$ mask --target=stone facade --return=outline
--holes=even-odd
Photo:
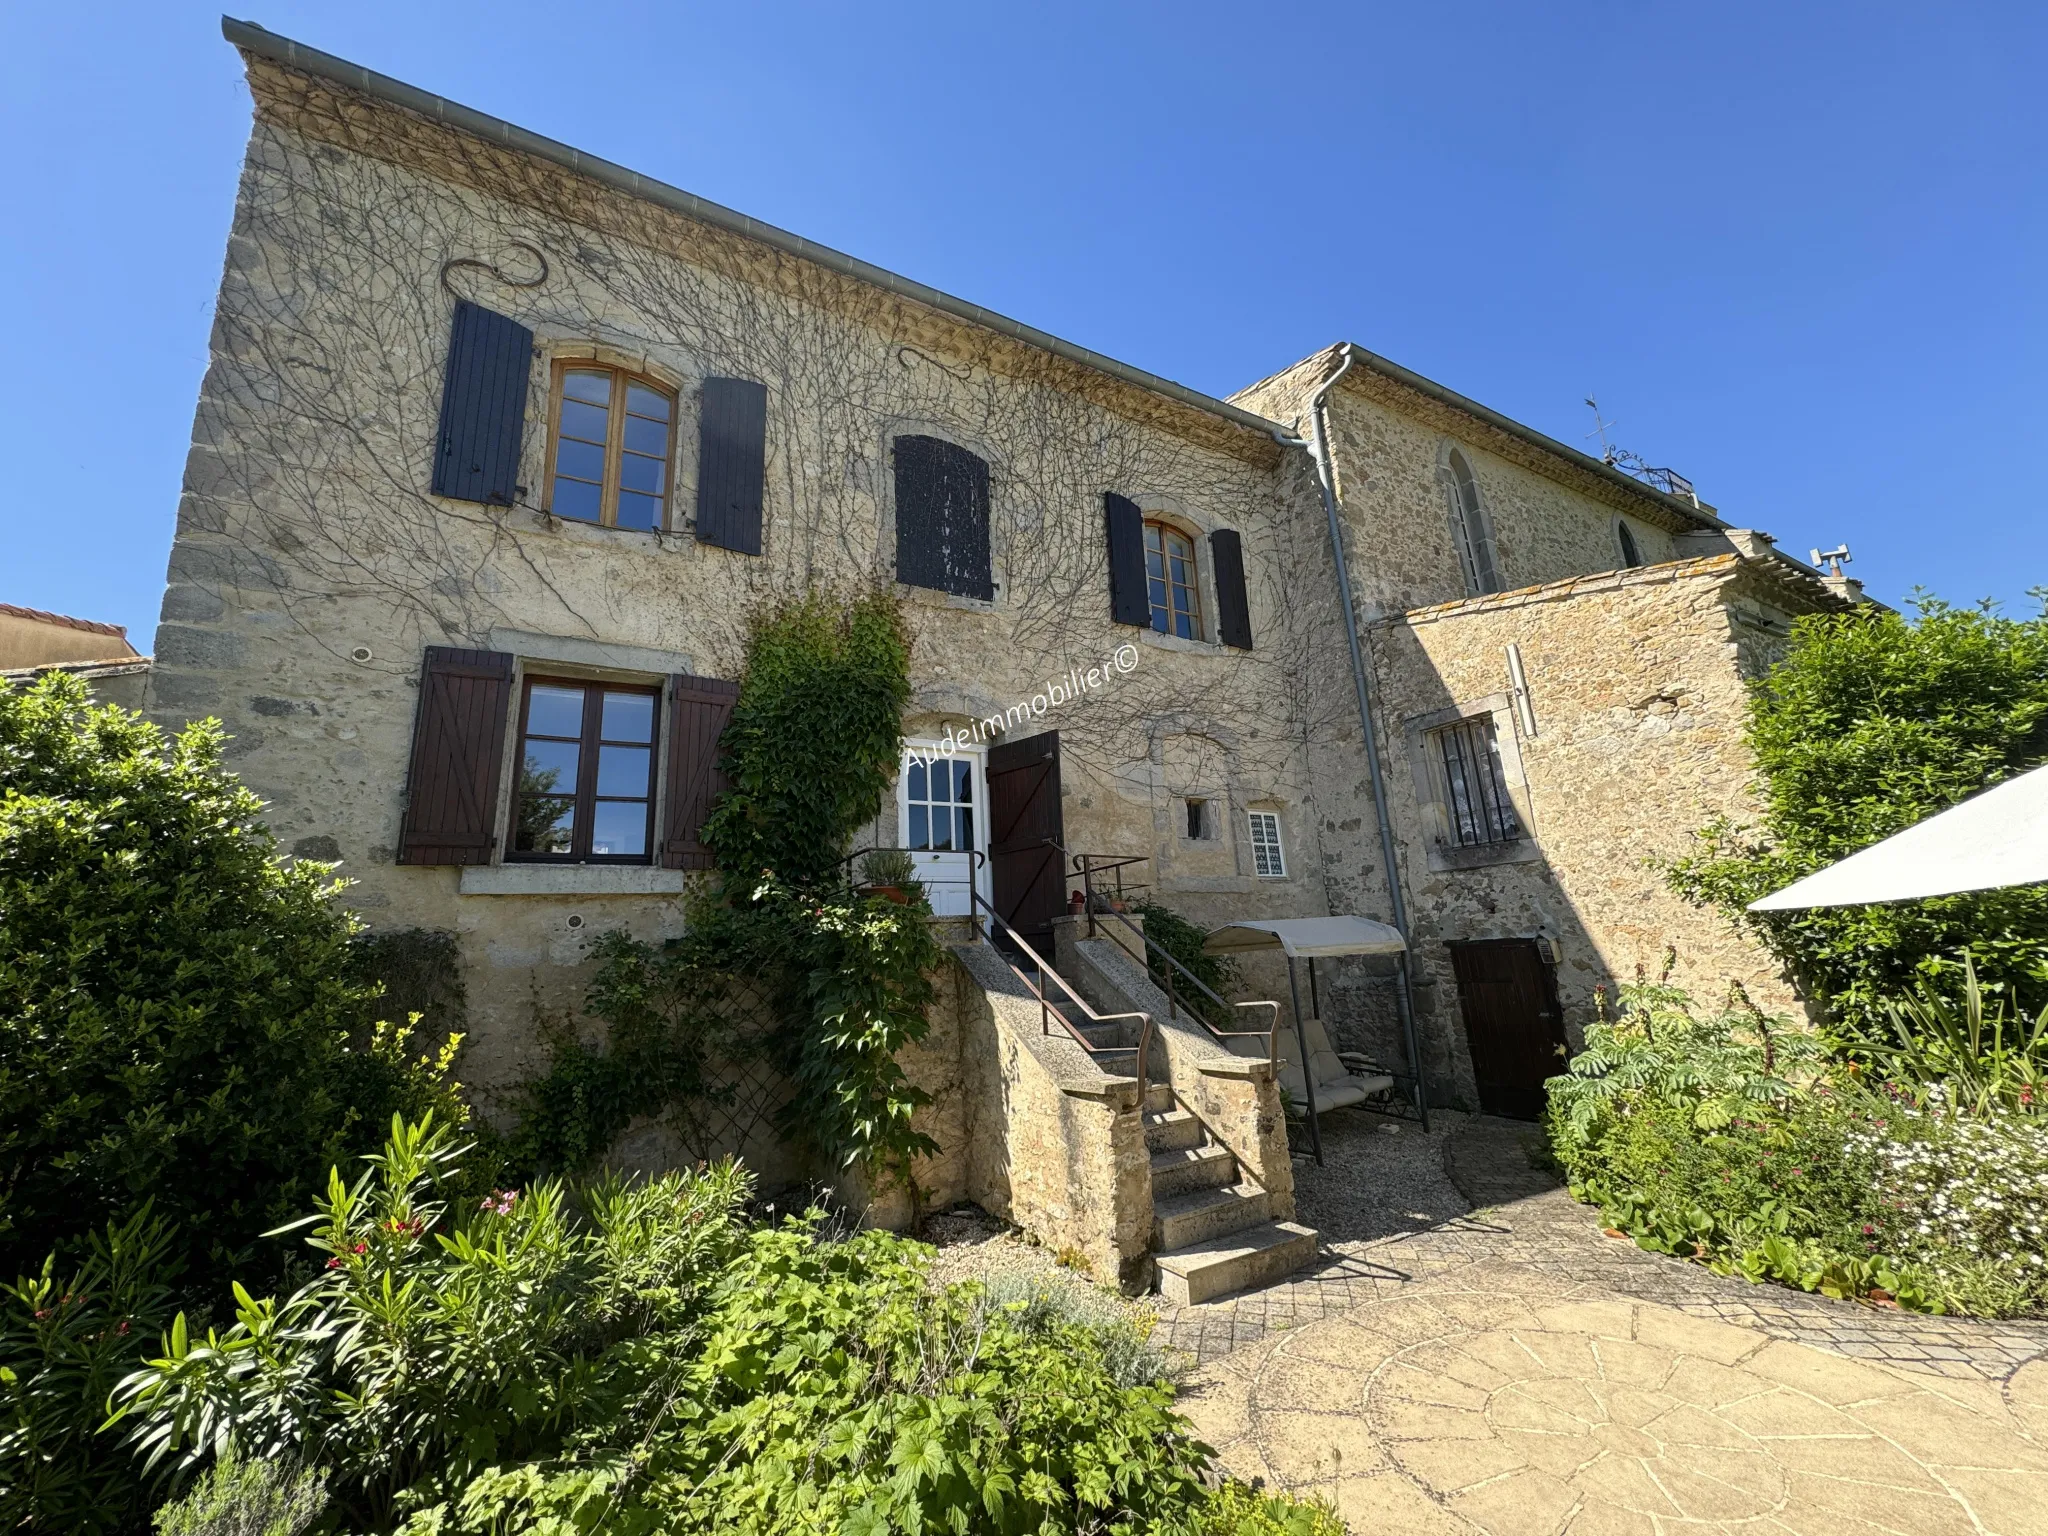
[[[893,582],[897,533],[889,444],[904,433],[946,438],[990,466],[991,600],[898,585],[916,630],[909,737],[959,732],[1125,650],[1106,684],[1013,723],[1005,739],[1058,730],[1067,847],[1149,860],[1133,877],[1197,923],[1348,911],[1386,917],[1388,891],[1316,469],[1292,435],[1339,353],[1318,354],[1224,404],[775,237],[537,141],[287,43],[245,41],[255,109],[172,554],[148,707],[166,723],[215,714],[290,852],[339,862],[372,926],[453,928],[462,938],[472,1041],[463,1074],[487,1096],[533,1069],[536,1017],[578,1006],[588,941],[604,929],[674,933],[690,876],[650,866],[398,865],[423,649],[439,644],[510,655],[516,674],[654,682],[674,672],[733,678],[749,611],[809,585]],[[1843,601],[1749,535],[1367,354],[1328,402],[1333,461],[1415,932],[1419,1007],[1436,1091],[1470,1097],[1442,940],[1505,931],[1554,937],[1567,1010],[1669,941],[1702,987],[1739,977],[1761,999],[1788,1000],[1762,954],[1720,924],[1673,901],[1645,866],[1707,816],[1744,807],[1741,690],[1793,614]],[[1122,1189],[1144,1163],[1134,1104],[1077,1092],[1068,1063],[1029,1044],[970,970],[914,1069],[938,1094],[930,1124],[949,1152],[920,1176],[928,1199],[974,1197],[1029,1221],[1128,1280],[1144,1244]],[[668,521],[653,533],[591,527],[545,510],[551,366],[564,358],[610,361],[673,389],[678,413]],[[1409,725],[1501,694],[1505,643],[1522,646],[1539,733],[1503,727],[1531,837],[1513,864],[1432,869],[1427,799],[1410,780]],[[514,318],[534,335],[518,493],[506,507],[438,497],[429,488],[451,314],[458,296]],[[698,398],[707,377],[761,380],[768,393],[762,553],[742,555],[694,537]],[[1186,534],[1197,549],[1203,617],[1195,639],[1112,622],[1104,543],[1105,491]],[[1247,1166],[1273,1162],[1272,1105],[1186,1045],[1188,1081],[1214,1097]],[[1453,448],[1475,479],[1504,593],[1472,597],[1446,497]],[[1393,995],[1386,973],[1353,963],[1325,977],[1338,1034],[1383,1031]],[[1213,533],[1240,536],[1253,648],[1221,644]],[[1260,874],[1248,839],[1248,812],[1278,815],[1286,871]],[[1247,995],[1286,998],[1283,970],[1248,965]],[[1618,517],[1649,566],[1619,574]],[[892,804],[871,831],[879,844],[903,839]]]

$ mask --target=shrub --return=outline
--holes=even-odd
[[[1751,689],[1746,736],[1755,761],[1764,814],[1755,828],[1719,821],[1700,831],[1700,851],[1670,869],[1675,890],[1754,928],[1844,1027],[1883,1038],[1880,1001],[1926,979],[1956,983],[1954,954],[1968,949],[1985,981],[2031,1016],[2048,1003],[2048,887],[2038,885],[1895,903],[1749,915],[1746,904],[2048,758],[2048,613],[2021,622],[1925,599],[1913,617],[1866,610],[1796,619],[1787,656]]]
[[[0,1529],[87,1533],[126,1530],[140,1521],[146,1505],[133,1469],[111,1438],[99,1436],[111,1390],[135,1367],[149,1340],[171,1315],[171,1296],[166,1283],[174,1237],[168,1225],[147,1207],[91,1236],[78,1267],[60,1269],[55,1255],[46,1258],[39,1273],[0,1287]]]
[[[156,1511],[155,1536],[300,1536],[325,1509],[325,1477],[289,1463],[244,1459],[229,1453],[208,1470],[185,1497]]]
[[[186,1283],[211,1292],[235,1270],[252,1278],[261,1230],[304,1201],[307,1175],[381,1134],[361,1109],[414,1108],[420,1092],[438,1092],[435,1069],[407,1057],[400,1031],[357,1039],[375,1000],[351,963],[352,917],[339,907],[329,865],[280,862],[256,797],[221,770],[219,726],[199,723],[172,737],[120,708],[92,706],[79,680],[51,673],[24,690],[0,686],[0,1168],[0,1266],[37,1268],[51,1250],[76,1254],[89,1234],[130,1214],[146,1197],[175,1229],[171,1250]]]
[[[1577,1197],[1599,1204],[1608,1223],[1650,1249],[1706,1262],[1716,1269],[1838,1296],[1880,1295],[1916,1309],[2006,1315],[2048,1303],[2048,1121],[1986,1101],[1977,1115],[1961,1111],[1946,1085],[1865,1084],[1866,1073],[1827,1061],[1814,1039],[1740,1009],[1694,1014],[1684,994],[1661,984],[1624,987],[1622,1018],[1589,1026],[1587,1048],[1550,1087],[1551,1143]]]
[[[162,1356],[119,1389],[134,1444],[157,1466],[191,1474],[224,1457],[295,1459],[326,1480],[341,1527],[417,1533],[975,1530],[1049,1533],[1116,1529],[1326,1536],[1327,1518],[1202,1479],[1207,1454],[1171,1409],[1172,1390],[1124,1348],[1128,1336],[1044,1299],[993,1300],[977,1285],[931,1286],[925,1246],[876,1231],[833,1241],[813,1217],[747,1232],[736,1218],[746,1180],[729,1166],[632,1185],[610,1180],[574,1193],[549,1184],[457,1212],[436,1196],[454,1167],[444,1135],[427,1126],[399,1126],[371,1172],[350,1187],[333,1177],[309,1239],[327,1264],[317,1280],[281,1303],[236,1292],[238,1322],[201,1340],[174,1321]]]

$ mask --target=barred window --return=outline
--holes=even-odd
[[[1459,846],[1480,846],[1517,841],[1523,834],[1506,789],[1491,716],[1476,716],[1431,732],[1444,778],[1445,800],[1450,842]]]
[[[1251,811],[1248,816],[1255,875],[1266,878],[1286,878],[1279,814],[1269,811]]]

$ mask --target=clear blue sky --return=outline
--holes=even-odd
[[[1959,603],[1990,595],[2019,613],[2048,572],[2042,445],[2048,255],[2048,8],[2037,5],[1555,3],[1242,5],[781,5],[247,0],[261,25],[640,170],[1199,389],[1221,395],[1337,339],[1351,339],[1572,444],[1592,428],[1582,397],[1596,393],[1622,444],[1687,474],[1730,521],[1771,531],[1792,551],[1849,540],[1856,574],[1891,602],[1919,583]],[[0,599],[123,624],[148,648],[250,106],[215,11],[177,0],[11,7],[0,89],[8,161],[0,265],[12,365],[0,371],[6,486],[0,493]]]

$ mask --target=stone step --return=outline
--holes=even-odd
[[[1154,1200],[1153,1250],[1161,1255],[1244,1230],[1271,1219],[1270,1196],[1254,1184],[1243,1182]]]
[[[1239,1178],[1236,1158],[1224,1147],[1210,1143],[1192,1147],[1154,1151],[1150,1160],[1154,1201],[1202,1189],[1211,1189],[1234,1184]]]
[[[1174,1108],[1174,1099],[1170,1085],[1164,1082],[1155,1081],[1147,1084],[1144,1102],[1144,1107],[1147,1112],[1163,1115]]]
[[[1265,1222],[1171,1252],[1156,1254],[1158,1292],[1170,1303],[1184,1305],[1199,1303],[1245,1289],[1275,1283],[1310,1262],[1318,1249],[1318,1232],[1290,1221]]]
[[[1072,1021],[1079,1033],[1096,1049],[1121,1048],[1128,1045],[1121,1022],[1097,1023],[1090,1022],[1083,1018],[1076,1018]]]
[[[1202,1141],[1204,1132],[1200,1122],[1192,1113],[1176,1107],[1163,1112],[1148,1112],[1142,1117],[1147,1148],[1155,1152],[1196,1146]]]

